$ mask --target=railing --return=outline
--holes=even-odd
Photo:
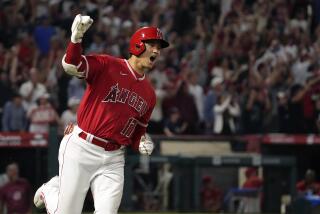
[[[262,134],[262,135],[212,136],[195,136],[187,135],[182,136],[168,137],[161,135],[152,135],[152,139],[156,142],[157,150],[149,159],[149,164],[158,164],[169,163],[176,167],[176,173],[174,186],[175,199],[174,197],[172,209],[182,211],[186,210],[193,211],[200,211],[200,201],[198,193],[200,186],[200,169],[203,167],[215,168],[249,166],[255,166],[269,169],[284,169],[288,170],[288,176],[287,180],[290,184],[290,194],[294,195],[295,184],[297,176],[296,162],[294,157],[262,155],[259,153],[261,145],[320,145],[320,135],[315,135]],[[0,133],[0,146],[2,161],[2,167],[11,160],[21,162],[25,169],[21,169],[23,173],[27,168],[30,172],[24,173],[33,183],[36,186],[46,181],[45,179],[56,174],[58,170],[58,164],[57,160],[59,144],[56,127],[52,127],[48,136],[28,133]],[[169,144],[173,142],[181,142],[192,145],[196,142],[206,142],[215,146],[219,143],[223,143],[228,144],[235,141],[243,145],[247,149],[241,154],[234,154],[230,155],[218,154],[213,154],[210,156],[201,157],[201,155],[193,156],[184,155],[183,152],[178,155],[163,155],[160,150],[161,144]],[[124,197],[122,205],[125,210],[132,210],[133,206],[132,195],[134,190],[131,182],[134,177],[134,165],[140,163],[140,157],[136,154],[129,153],[126,162],[126,173]],[[191,176],[189,186],[193,195],[189,197],[182,189],[186,174],[179,172],[181,166],[182,171],[190,170]],[[266,189],[265,193],[266,203],[273,203],[268,198],[268,192],[273,190]],[[250,154],[250,143],[255,149]],[[270,194],[273,198],[277,197],[275,193]],[[186,148],[180,147],[182,152]]]

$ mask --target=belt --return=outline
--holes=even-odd
[[[91,143],[100,147],[104,148],[105,151],[114,151],[120,149],[121,145],[114,142],[113,142],[106,140],[101,140],[95,137],[93,137],[91,141]],[[80,132],[79,135],[79,137],[85,140],[87,140],[87,133],[83,132]]]

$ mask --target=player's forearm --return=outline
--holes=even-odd
[[[75,76],[82,79],[83,78],[85,77],[84,67],[83,67],[85,63],[84,60],[85,59],[81,56],[82,50],[81,43],[76,43],[70,42],[68,45],[65,56],[63,57],[62,61],[62,65],[64,69],[64,71],[70,75]]]
[[[139,150],[140,139],[142,135],[141,133],[140,138],[137,138],[138,136],[133,139],[132,142],[131,146],[132,150],[138,152]]]
[[[69,42],[68,46],[66,50],[65,62],[73,65],[78,66],[80,64],[81,60],[82,48],[81,43],[75,43]]]

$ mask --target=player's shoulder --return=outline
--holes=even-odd
[[[96,58],[96,59],[105,61],[120,62],[122,59],[118,57],[117,57],[107,54],[91,54],[86,56],[89,57]]]
[[[95,61],[100,62],[98,63],[102,64],[109,69],[112,69],[109,71],[111,71],[116,68],[123,66],[124,66],[124,60],[121,58],[114,56],[106,54],[95,54],[97,55],[92,55],[90,56],[95,57]]]

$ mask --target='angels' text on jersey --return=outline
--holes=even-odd
[[[147,103],[143,98],[136,93],[129,90],[125,88],[119,88],[119,84],[118,83],[115,85],[111,86],[111,87],[105,98],[102,102],[121,103],[126,104],[130,106],[136,110],[139,114],[141,116],[145,114],[148,108]]]

